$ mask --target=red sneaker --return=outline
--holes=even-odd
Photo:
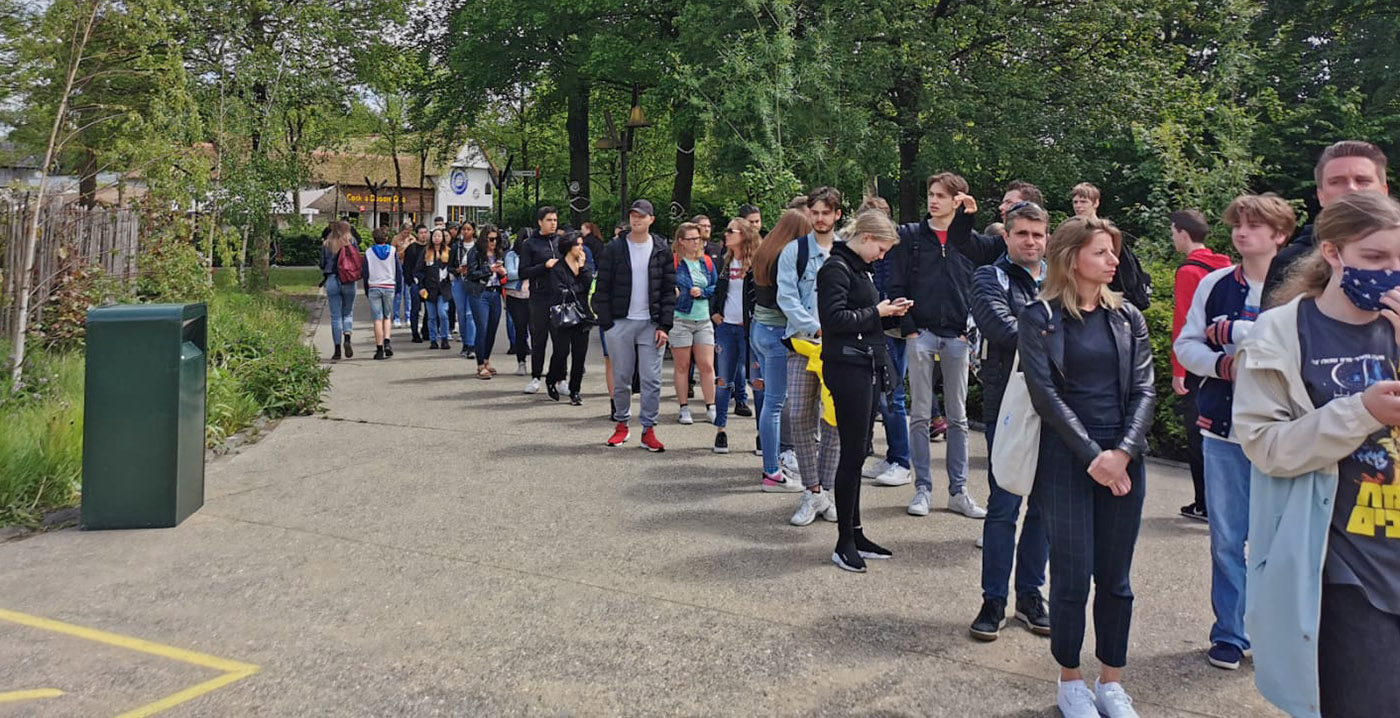
[[[616,426],[615,431],[611,437],[606,442],[608,446],[616,447],[624,443],[630,437],[630,431],[626,422],[619,422]]]
[[[654,427],[646,427],[641,438],[641,444],[643,448],[655,453],[663,452],[665,449],[664,445],[655,437]]]

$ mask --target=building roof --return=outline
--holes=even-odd
[[[383,182],[390,187],[395,186],[395,171],[393,159],[388,155],[320,150],[312,152],[311,165],[311,177],[314,182],[325,184],[338,184],[344,186],[365,186],[366,178],[375,183]],[[434,187],[432,177],[441,171],[430,158],[426,173],[420,173],[420,163],[417,157],[399,154],[399,165],[404,189],[430,189]]]

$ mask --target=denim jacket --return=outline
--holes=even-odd
[[[1302,359],[1298,328],[1298,299],[1262,313],[1237,352],[1237,374],[1233,413],[1235,435],[1252,464],[1246,581],[1245,625],[1253,645],[1256,687],[1265,698],[1294,717],[1320,717],[1317,638],[1321,610],[1322,574],[1338,479],[1338,463],[1382,426],[1362,405],[1360,394],[1338,398],[1319,409],[1311,402],[1301,372]]]
[[[781,252],[777,262],[776,280],[778,305],[787,318],[787,328],[784,334],[785,339],[794,337],[814,340],[821,327],[817,312],[817,294],[816,277],[830,253],[819,246],[813,233],[788,243]],[[808,261],[803,276],[797,277],[798,242],[807,242],[809,247]]]
[[[511,250],[506,253],[504,260],[504,264],[507,274],[506,289],[512,291],[519,291],[523,289],[523,285],[525,280],[520,277],[519,272],[520,259],[517,251]]]
[[[676,285],[678,293],[675,309],[676,313],[685,313],[691,310],[695,298],[691,296],[690,291],[693,286],[691,272],[686,262],[678,257],[675,262],[676,270]],[[705,255],[698,260],[706,274],[707,280],[706,286],[701,289],[701,298],[708,299],[714,295],[717,283],[717,273],[712,259]]]

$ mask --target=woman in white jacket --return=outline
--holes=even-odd
[[[1328,204],[1315,225],[1316,249],[1302,261],[1276,296],[1287,304],[1264,312],[1238,352],[1233,419],[1238,438],[1252,466],[1245,617],[1255,656],[1256,682],[1262,694],[1291,715],[1334,717],[1392,715],[1400,701],[1400,683],[1390,676],[1391,660],[1400,653],[1400,404],[1396,367],[1400,354],[1400,204],[1379,193],[1353,193]]]

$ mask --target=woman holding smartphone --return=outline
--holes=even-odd
[[[474,246],[469,250],[466,261],[466,282],[469,299],[472,303],[472,316],[476,325],[476,344],[477,378],[485,380],[492,378],[498,371],[489,363],[502,312],[502,284],[505,280],[504,253],[500,248],[500,233],[493,225],[485,224],[477,236]]]

